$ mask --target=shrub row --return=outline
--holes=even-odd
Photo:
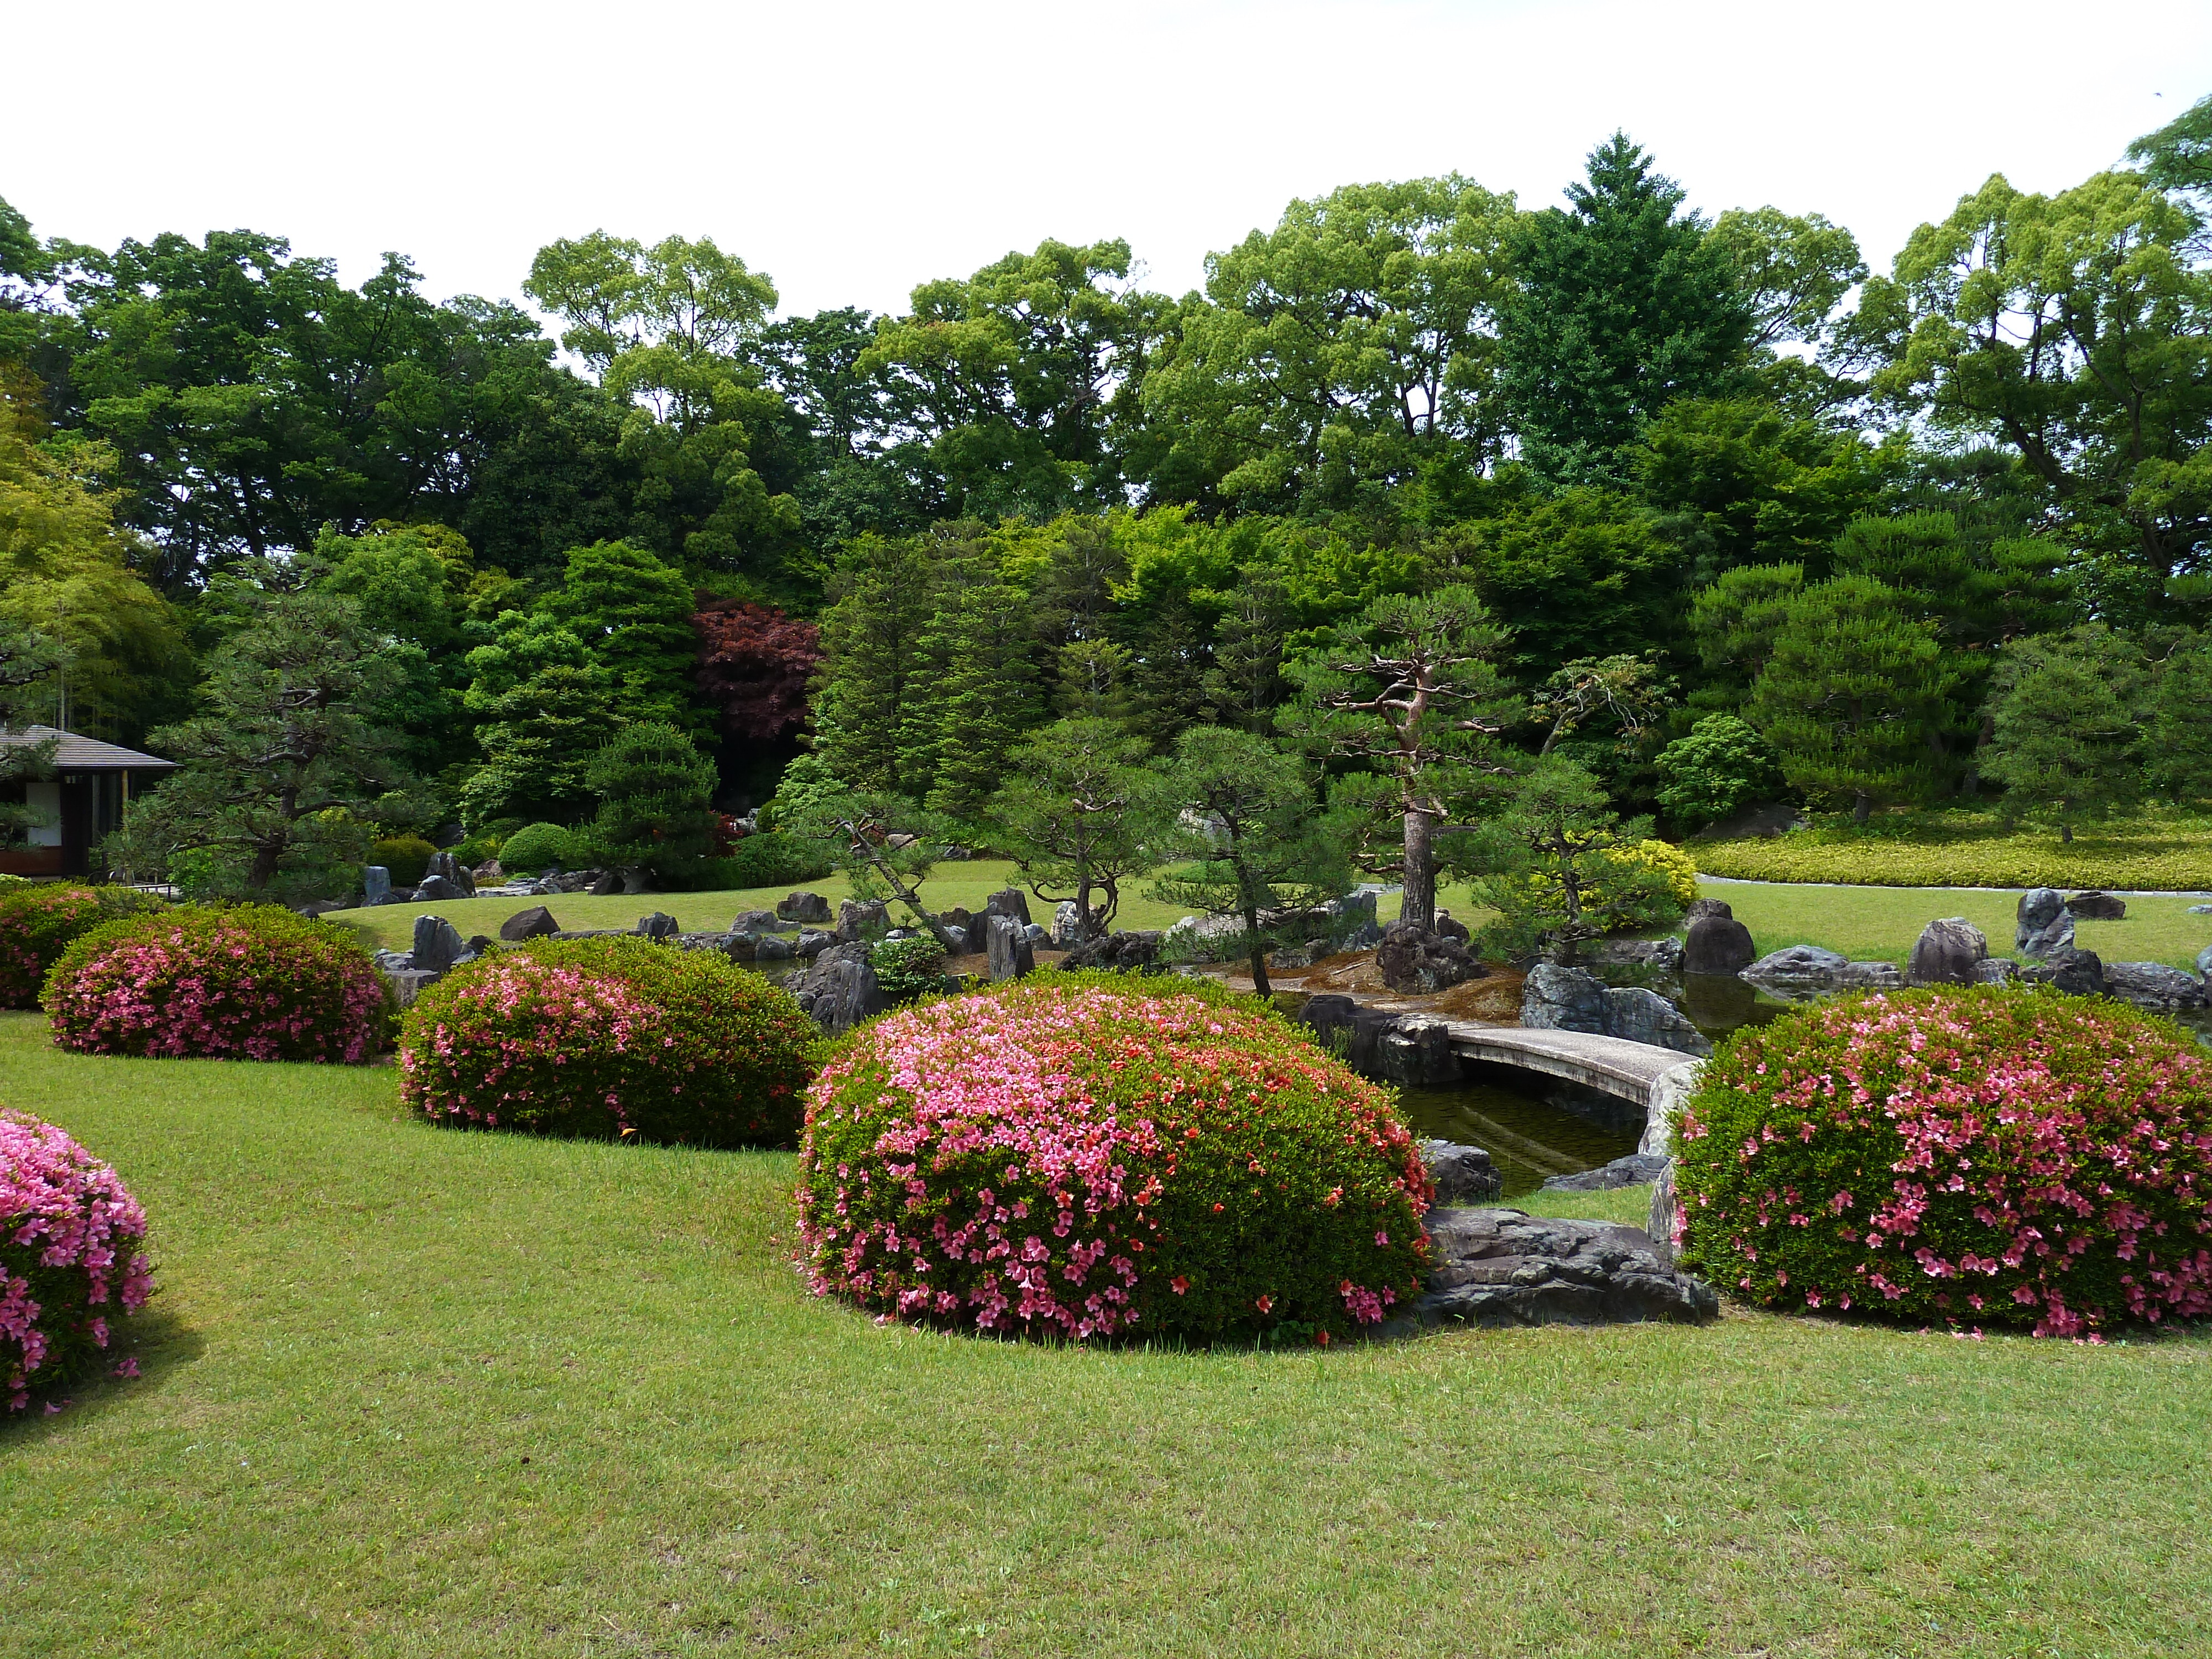
[[[350,932],[269,906],[222,908],[185,906],[106,921],[76,938],[56,961],[45,982],[44,1002],[55,1043],[77,1052],[155,1057],[194,1057],[361,1063],[388,1047],[392,1021],[386,984],[366,949]]]
[[[802,1233],[813,1288],[890,1315],[951,1327],[1079,1339],[1132,1334],[1201,1340],[1276,1329],[1327,1337],[1375,1323],[1419,1288],[1426,1243],[1419,1224],[1434,1189],[1389,1093],[1356,1077],[1267,1010],[1206,983],[1074,973],[1041,977],[902,1009],[857,1030],[810,1089],[800,1194]]]
[[[410,1109],[433,1121],[586,1137],[624,1137],[709,1146],[793,1144],[799,1128],[812,1026],[787,993],[712,952],[688,952],[631,938],[541,942],[465,965],[423,991],[404,1018],[400,1044],[401,1097]]]
[[[1746,1299],[1782,1309],[1870,1308],[1917,1320],[2030,1324],[2038,1334],[2075,1335],[2126,1321],[2156,1322],[2212,1316],[2212,1061],[2179,1027],[2119,1004],[2041,991],[1942,988],[1835,1000],[1737,1033],[1708,1063],[1676,1128],[1678,1230],[1686,1263]]]
[[[1832,882],[1875,885],[2093,888],[2179,891],[2212,890],[2212,826],[2179,819],[2158,819],[2130,830],[2081,834],[2069,845],[2047,831],[2014,833],[1911,819],[1890,827],[1809,829],[1769,839],[1691,842],[1686,848],[1700,871],[1709,875],[1779,882]]]
[[[9,1413],[26,1408],[34,1389],[46,1395],[77,1381],[97,1368],[113,1336],[113,1322],[143,1306],[151,1291],[150,1266],[141,1248],[146,1230],[145,1215],[113,1171],[60,1130],[19,1112],[0,1112],[0,1393]]]

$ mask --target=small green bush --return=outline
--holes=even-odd
[[[1018,981],[894,1012],[858,1029],[810,1089],[799,1198],[802,1231],[814,1289],[897,1317],[1000,1333],[1204,1340],[1310,1333],[1320,1340],[1376,1323],[1420,1286],[1431,1182],[1389,1092],[1361,1079],[1268,1010],[1210,983],[1084,973]]]
[[[518,830],[502,843],[499,854],[503,870],[513,875],[534,875],[551,867],[576,868],[577,836],[571,830],[553,823],[539,822]]]
[[[498,857],[501,845],[501,837],[479,830],[449,850],[462,866],[472,869]]]
[[[800,1125],[809,1047],[817,1032],[788,994],[713,952],[689,951],[633,938],[539,942],[467,964],[424,990],[404,1018],[400,1044],[401,1097],[410,1109],[433,1121],[580,1137],[625,1137],[706,1146],[793,1144]]]
[[[366,862],[386,868],[394,885],[413,887],[422,880],[430,860],[438,850],[428,840],[416,834],[380,838],[371,844]]]
[[[2127,1321],[2198,1320],[2212,1314],[2212,1060],[2177,1026],[2121,1004],[2043,991],[1945,987],[1838,1000],[1738,1031],[1706,1065],[1675,1128],[1677,1231],[1686,1263],[1745,1298],[1786,1310],[1871,1308],[1917,1320],[2032,1324],[2037,1334],[2069,1336]]]
[[[697,865],[713,850],[719,818],[709,805],[716,778],[714,768],[683,730],[663,721],[637,721],[623,727],[591,758],[586,775],[587,787],[602,799],[589,835],[602,863],[648,868],[664,881]]]
[[[386,981],[353,930],[310,920],[276,906],[181,907],[155,915],[125,916],[95,927],[69,945],[47,976],[42,1000],[56,1045],[76,1052],[165,1058],[193,1057],[363,1063],[389,1047],[392,1024]]]
[[[734,843],[726,857],[703,860],[665,877],[662,884],[672,890],[733,890],[766,887],[787,887],[821,879],[830,873],[833,866],[825,849],[817,842],[778,831],[750,836]]]
[[[945,952],[942,945],[933,937],[926,933],[904,939],[880,940],[870,949],[869,961],[881,990],[895,1002],[903,1002],[943,990]]]
[[[27,883],[0,890],[0,1008],[36,1007],[46,976],[72,941],[100,925],[121,916],[167,908],[166,900],[126,887],[56,883]]]
[[[1743,806],[1777,798],[1785,785],[1773,748],[1748,725],[1734,715],[1715,714],[1698,720],[1689,734],[1666,745],[1656,760],[1662,783],[1656,797],[1671,823],[1692,830],[1723,819]]]

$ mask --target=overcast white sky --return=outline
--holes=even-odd
[[[410,254],[431,293],[514,296],[536,246],[599,227],[644,238],[708,234],[776,280],[787,313],[849,303],[896,309],[916,282],[962,273],[1045,238],[1127,237],[1153,285],[1177,294],[1201,282],[1203,256],[1276,219],[1286,200],[1348,182],[1460,171],[1536,206],[1554,202],[1589,147],[1618,125],[1646,145],[1705,211],[1771,203],[1847,223],[1881,268],[1911,230],[1998,169],[2025,189],[2057,190],[2118,159],[2126,143],[2212,90],[2212,5],[2208,0],[2006,5],[1863,0],[1847,5],[1408,0],[1363,3],[753,5],[637,0],[627,6],[393,1],[374,5],[131,3],[9,8],[8,143],[0,151],[0,190],[45,234],[111,246],[125,236],[245,227],[283,235],[358,282],[387,248]]]

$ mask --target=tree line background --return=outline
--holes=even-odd
[[[1531,210],[1462,175],[1339,189],[1208,258],[1206,289],[1174,299],[1134,282],[1127,244],[1045,245],[915,289],[907,313],[779,317],[774,284],[709,240],[639,242],[599,232],[541,248],[521,288],[560,331],[506,300],[429,301],[402,255],[356,289],[271,234],[161,235],[106,251],[46,239],[0,202],[0,718],[56,720],[186,761],[155,842],[229,860],[255,884],[339,854],[356,830],[584,823],[605,804],[592,761],[618,732],[644,731],[724,809],[863,789],[977,824],[1042,730],[1103,721],[1140,762],[1204,726],[1286,738],[1330,653],[1382,646],[1405,602],[1446,595],[1491,675],[1480,740],[1583,768],[1613,807],[1686,831],[1787,788],[1814,806],[1854,810],[1991,793],[2063,825],[2148,797],[2200,804],[2212,790],[2212,99],[2075,188],[2041,197],[1993,177],[1873,275],[1847,228],[1768,207],[1702,216],[1626,136],[1600,145],[1561,205]],[[1396,763],[1306,744],[1337,777]]]

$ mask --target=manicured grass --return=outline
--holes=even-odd
[[[1701,895],[1723,900],[1748,927],[1761,954],[1800,943],[1836,950],[1856,960],[1886,960],[1903,964],[1926,923],[1939,917],[1962,915],[1985,933],[1993,955],[2012,955],[2019,892],[1995,892],[1973,889],[1910,889],[1879,886],[1840,887],[1700,881]],[[2122,921],[2077,921],[2076,941],[2107,961],[2158,961],[2187,969],[2212,937],[2212,915],[2187,915],[2191,897],[2131,896],[2126,899],[2128,915]]]
[[[2083,830],[2071,843],[2062,842],[2053,830],[2008,828],[1991,812],[1956,811],[1887,814],[1860,827],[1842,820],[1768,839],[1686,843],[1704,873],[1747,879],[1909,886],[2067,887],[2180,891],[2212,890],[2212,821],[2176,812],[2154,812]]]
[[[2212,1406],[2212,1342],[2191,1338],[2102,1349],[1734,1314],[1717,1326],[1466,1334],[1332,1353],[1085,1352],[945,1337],[879,1326],[806,1295],[789,1267],[791,1158],[547,1142],[422,1127],[396,1115],[393,1072],[64,1057],[46,1047],[37,1016],[0,1016],[0,1100],[53,1118],[115,1162],[152,1213],[161,1291],[143,1335],[143,1381],[94,1387],[64,1413],[0,1426],[0,1649],[13,1655],[422,1656],[897,1652],[1011,1656],[1790,1653],[2163,1655],[2200,1650],[2212,1565],[2205,1424]],[[1639,1215],[1642,1193],[1578,1200],[1578,1206]]]

